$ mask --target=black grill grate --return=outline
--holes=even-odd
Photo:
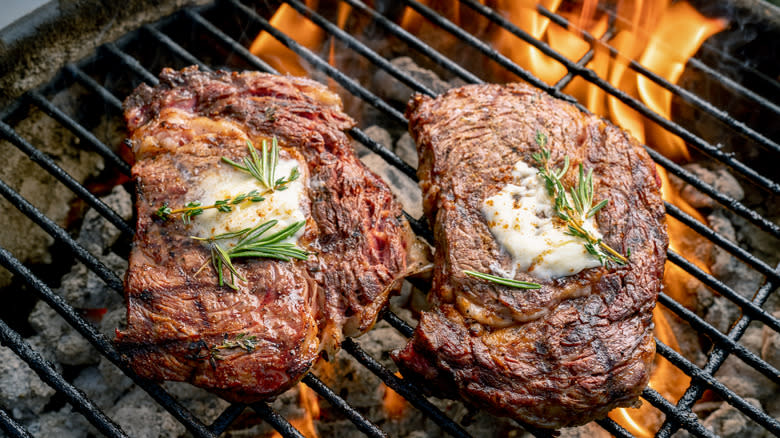
[[[134,82],[158,83],[156,77],[126,49],[141,36],[152,39],[175,58],[211,71],[212,66],[195,56],[163,30],[171,23],[188,23],[195,29],[205,31],[223,50],[255,70],[277,73],[273,68],[250,53],[241,43],[207,18],[215,6],[190,7],[153,25],[146,25],[115,42],[103,45],[93,57],[66,66],[50,84],[30,92],[0,113],[0,135],[21,150],[127,236],[132,236],[132,226],[13,129],[9,121],[31,104],[40,109],[100,154],[118,171],[128,176],[130,167],[112,149],[45,97],[77,82],[119,117],[121,110],[120,98],[88,73],[96,70],[105,75],[119,64]],[[668,260],[741,308],[743,315],[725,335],[667,295],[661,293],[659,302],[709,339],[715,345],[702,369],[657,339],[657,353],[692,378],[690,386],[678,402],[669,401],[650,387],[641,396],[667,417],[657,436],[666,438],[682,427],[695,436],[713,436],[690,410],[708,388],[766,430],[780,436],[780,423],[720,383],[713,375],[729,355],[736,356],[775,383],[780,383],[779,371],[738,343],[751,321],[759,321],[776,332],[780,332],[780,321],[761,307],[780,284],[780,271],[673,205],[666,204],[668,214],[768,278],[751,301],[671,249]],[[703,154],[723,163],[768,193],[780,195],[780,185],[678,124],[663,117],[584,67],[593,56],[593,48],[575,63],[524,32],[496,12],[474,0],[459,1],[563,64],[569,73],[554,86],[547,85],[475,37],[426,6],[412,0],[404,2],[434,24],[518,76],[557,97],[583,107],[561,91],[574,77],[582,77],[684,140]],[[133,373],[110,342],[6,249],[0,248],[0,263],[56,311],[110,361],[131,378],[197,437],[220,436],[248,406],[284,436],[302,436],[287,420],[265,403],[232,404],[207,426],[158,385],[143,379]],[[403,114],[355,80],[271,25],[268,20],[237,0],[220,1],[218,7],[240,15],[254,27],[264,30],[356,97],[369,104],[401,127],[407,125]],[[63,378],[7,324],[0,320],[0,340],[33,368],[41,378],[66,398],[70,404],[105,435],[125,437],[125,433],[93,403]],[[469,433],[424,397],[421,388],[397,377],[362,349],[356,340],[346,339],[343,349],[453,437],[469,437]],[[122,283],[118,276],[6,183],[0,179],[0,194],[60,243],[116,292],[122,293]],[[359,0],[341,0],[430,61],[470,84],[484,81]],[[296,0],[287,0],[290,5],[349,48],[417,92],[434,95],[432,91],[357,39]],[[777,143],[694,94],[655,75],[634,61],[628,66],[762,147],[772,157],[780,151]],[[646,149],[660,166],[776,238],[780,238],[780,227],[754,210],[718,190],[652,149]],[[310,372],[302,381],[354,423],[358,430],[375,438],[386,434]],[[355,127],[349,134],[416,182],[415,168]],[[694,59],[689,62],[765,109],[779,115],[779,106]],[[11,436],[30,436],[28,432],[0,406],[0,427]],[[410,336],[413,328],[387,310],[381,317],[405,336]],[[609,418],[596,422],[615,436],[627,437],[632,435]],[[430,241],[431,235],[425,221],[408,216],[416,232]],[[540,6],[539,13],[566,28],[570,25],[564,18]],[[582,35],[591,45],[604,44],[608,36],[599,40],[586,33]],[[536,436],[549,436],[551,432],[520,425]],[[221,59],[213,67],[225,65]],[[606,46],[614,56],[616,49]]]

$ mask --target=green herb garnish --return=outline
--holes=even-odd
[[[189,348],[199,350],[197,354],[189,357],[198,360],[208,359],[212,367],[216,369],[216,360],[222,360],[223,358],[220,354],[220,350],[240,348],[249,353],[254,351],[258,344],[256,336],[245,333],[237,333],[232,341],[229,339],[228,334],[224,334],[224,339],[222,344],[214,345],[210,347],[202,340],[193,343]]]
[[[488,274],[467,270],[462,271],[470,276],[489,281],[499,284],[516,288],[525,289],[538,289],[542,287],[541,285],[537,283],[514,280]]]
[[[168,220],[172,215],[181,214],[182,221],[186,224],[190,223],[192,217],[202,214],[205,210],[216,209],[221,212],[231,212],[234,206],[246,202],[260,202],[265,200],[264,196],[275,191],[282,191],[289,188],[289,184],[301,177],[297,165],[293,168],[288,176],[275,179],[276,168],[279,160],[279,148],[277,138],[273,137],[270,149],[264,139],[260,156],[250,141],[247,141],[249,156],[243,159],[243,165],[223,156],[221,160],[237,169],[248,173],[262,183],[266,189],[262,192],[255,190],[229,198],[216,201],[213,205],[203,206],[199,200],[188,202],[184,207],[172,210],[166,202],[155,211],[155,215],[164,220]]]
[[[196,240],[207,242],[211,252],[211,263],[217,272],[219,285],[222,286],[226,284],[234,290],[239,290],[235,284],[235,277],[245,281],[244,277],[240,275],[233,264],[233,259],[250,257],[269,258],[285,261],[293,259],[306,260],[310,253],[301,249],[291,242],[281,242],[294,234],[305,225],[305,221],[300,221],[293,223],[278,231],[266,236],[265,234],[279,222],[275,220],[270,220],[253,228],[247,228],[234,232],[230,232],[208,237],[190,236]],[[240,238],[235,246],[226,249],[219,245],[217,241],[233,238]],[[226,281],[223,269],[228,271],[230,278]]]
[[[248,173],[262,183],[268,191],[272,192],[278,190],[286,190],[289,183],[296,180],[300,174],[297,166],[293,168],[288,176],[277,179],[275,179],[275,173],[279,158],[279,149],[277,137],[273,136],[270,148],[268,146],[266,140],[262,141],[261,151],[260,156],[254,147],[251,142],[247,140],[247,145],[249,152],[249,156],[243,159],[243,165],[232,160],[226,157],[222,157],[222,161],[238,169]]]
[[[182,221],[186,224],[190,223],[192,217],[202,214],[205,210],[212,209],[216,209],[221,212],[231,212],[234,206],[246,202],[260,202],[266,199],[263,195],[269,192],[259,192],[257,189],[252,191],[238,195],[234,197],[216,201],[213,205],[202,206],[200,201],[192,201],[188,203],[182,208],[174,210],[169,207],[167,203],[163,204],[154,214],[164,220],[168,219],[175,214],[181,214]]]
[[[554,207],[557,217],[566,223],[568,230],[567,234],[584,240],[584,245],[588,253],[596,257],[603,266],[607,266],[611,262],[621,266],[629,263],[627,258],[593,235],[583,227],[585,220],[593,216],[608,203],[607,198],[593,205],[594,186],[592,168],[586,174],[581,163],[579,167],[578,185],[569,188],[568,194],[561,180],[568,170],[569,166],[569,156],[564,157],[564,164],[562,168],[557,170],[551,169],[549,165],[550,151],[544,147],[547,142],[547,136],[537,130],[536,142],[541,148],[541,152],[533,154],[532,158],[539,164],[538,168],[539,174],[545,184],[548,193],[554,200]]]

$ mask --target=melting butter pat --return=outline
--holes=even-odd
[[[512,256],[515,266],[513,272],[506,274],[512,277],[517,270],[527,272],[540,279],[548,279],[576,274],[584,269],[600,266],[599,260],[586,251],[583,240],[566,234],[566,226],[555,217],[554,203],[538,174],[538,170],[530,167],[522,161],[516,164],[512,172],[513,180],[493,196],[483,201],[482,210],[492,234],[504,249]],[[592,217],[584,222],[584,227],[597,238],[601,238]]]
[[[307,219],[301,207],[301,201],[304,194],[303,174],[297,180],[287,184],[288,189],[264,194],[265,201],[256,202],[246,201],[232,207],[232,213],[220,212],[215,209],[206,210],[192,220],[193,234],[202,237],[211,236],[255,227],[273,218],[279,222],[269,232],[277,231],[293,223]],[[202,205],[211,205],[220,200],[228,199],[253,190],[263,194],[267,189],[261,182],[249,174],[235,169],[221,162],[218,167],[201,175],[199,188],[202,194],[199,199]],[[275,171],[275,178],[287,177],[294,167],[302,168],[297,160],[280,158]],[[305,229],[301,228],[298,232],[285,241],[296,241]],[[229,246],[235,245],[235,241],[224,241]]]

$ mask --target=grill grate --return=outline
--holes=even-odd
[[[768,278],[751,301],[671,249],[668,254],[671,262],[741,308],[744,314],[725,335],[663,292],[658,301],[714,343],[705,366],[701,368],[656,339],[658,353],[692,379],[690,387],[676,404],[649,387],[641,397],[667,416],[657,436],[666,438],[681,427],[696,436],[713,436],[690,410],[708,388],[748,417],[774,434],[780,435],[780,423],[720,383],[713,375],[729,355],[734,355],[776,383],[780,383],[780,372],[738,342],[753,319],[780,333],[780,321],[761,307],[780,284],[780,271],[668,202],[667,213]],[[192,54],[163,31],[171,22],[186,22],[204,31],[225,50],[257,70],[276,73],[273,68],[250,53],[243,45],[205,17],[215,6],[190,7],[153,25],[146,25],[116,42],[104,45],[94,56],[66,67],[50,84],[28,93],[0,114],[0,135],[21,150],[127,236],[133,235],[131,226],[36,147],[19,135],[7,121],[30,105],[39,108],[105,158],[106,162],[125,175],[129,175],[130,166],[91,132],[44,97],[77,82],[119,116],[122,101],[87,72],[98,68],[104,56],[119,63],[138,81],[156,84],[158,79],[144,65],[126,51],[128,46],[142,35],[153,40],[179,60],[211,70],[210,65]],[[594,55],[592,49],[575,63],[513,25],[496,12],[474,0],[459,1],[563,64],[569,73],[554,86],[547,85],[475,37],[415,0],[404,0],[408,5],[434,24],[518,76],[553,95],[586,109],[560,91],[575,77],[580,76],[683,139],[705,155],[719,161],[769,193],[780,194],[779,184],[676,123],[669,121],[584,67]],[[285,437],[302,436],[287,420],[266,403],[229,405],[208,427],[161,387],[139,377],[126,364],[110,342],[7,250],[0,248],[0,263],[26,284],[106,357],[197,437],[220,436],[248,407]],[[238,0],[225,0],[218,7],[227,8],[268,33],[356,97],[377,109],[400,127],[407,125],[402,113],[356,81],[272,26],[266,19]],[[0,320],[0,340],[28,364],[94,426],[107,436],[126,436],[122,429],[51,367],[6,323]],[[362,349],[357,341],[347,338],[342,346],[345,351],[449,434],[456,437],[469,437],[469,433],[423,396],[422,388],[399,378]],[[122,294],[121,278],[6,183],[0,179],[0,194],[67,249],[111,288]],[[436,94],[351,35],[296,0],[285,2],[367,60],[419,93]],[[483,83],[482,79],[451,60],[359,0],[341,0],[356,11],[367,16],[392,35],[445,70],[469,83]],[[754,210],[718,190],[664,156],[646,147],[652,158],[665,169],[776,238],[780,238],[780,227]],[[763,147],[770,155],[780,152],[778,144],[698,96],[659,77],[632,60],[629,67]],[[383,437],[385,433],[310,372],[303,381],[368,436]],[[387,148],[368,137],[362,130],[354,128],[348,134],[416,182],[416,170]],[[693,58],[690,63],[769,111],[780,113],[778,106]],[[30,436],[28,432],[0,406],[0,427],[11,436]],[[386,310],[381,317],[407,338],[413,329],[392,312]],[[631,434],[609,418],[596,422],[614,436],[627,437]],[[407,215],[415,231],[430,241],[432,236],[425,221]],[[568,29],[569,23],[562,17],[540,6],[538,12]],[[549,436],[552,432],[521,425],[535,436]],[[586,33],[582,36],[591,44],[604,44],[610,33],[600,41]],[[613,55],[618,52],[607,45]]]

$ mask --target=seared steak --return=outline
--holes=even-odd
[[[652,312],[662,280],[667,240],[660,184],[652,161],[639,144],[627,133],[597,117],[584,114],[572,106],[523,84],[465,86],[433,99],[415,95],[407,111],[411,133],[417,142],[420,161],[418,172],[424,198],[424,210],[434,228],[436,249],[429,311],[424,312],[409,344],[393,356],[405,377],[432,383],[442,396],[461,397],[496,414],[513,417],[538,427],[553,428],[582,424],[605,415],[616,406],[633,406],[647,382],[654,351]],[[512,179],[512,168],[520,161],[535,168],[534,153],[539,153],[544,142],[550,151],[552,168],[561,168],[567,155],[574,170],[581,163],[594,171],[595,199],[609,199],[609,204],[598,212],[595,219],[605,242],[623,254],[631,253],[628,266],[593,267],[569,276],[545,279],[528,272],[516,272],[516,280],[541,283],[541,289],[520,290],[465,275],[464,270],[488,273],[513,272],[513,259],[495,239],[481,210],[483,201],[497,193]],[[566,185],[574,186],[577,172],[571,169],[562,180]]]
[[[322,353],[333,353],[344,336],[356,336],[369,329],[398,281],[418,264],[418,244],[386,184],[359,162],[344,131],[355,124],[341,109],[340,98],[315,81],[257,73],[201,72],[194,66],[181,71],[163,70],[158,87],[139,86],[125,102],[125,116],[136,161],[132,169],[136,185],[136,233],[125,280],[127,307],[127,329],[117,332],[116,343],[140,375],[153,379],[187,381],[210,390],[232,401],[252,402],[278,394],[298,381]],[[154,214],[163,203],[176,210],[205,194],[208,175],[218,172],[227,178],[243,174],[220,160],[223,155],[239,163],[248,153],[248,139],[259,149],[263,139],[270,143],[273,136],[279,140],[280,158],[297,160],[303,186],[300,204],[306,223],[297,245],[311,254],[307,260],[282,261],[263,258],[247,258],[234,261],[235,268],[246,281],[236,279],[238,291],[218,284],[207,245],[191,238],[205,215],[193,217],[189,225],[175,217],[165,221]],[[233,213],[215,213],[227,217]]]

